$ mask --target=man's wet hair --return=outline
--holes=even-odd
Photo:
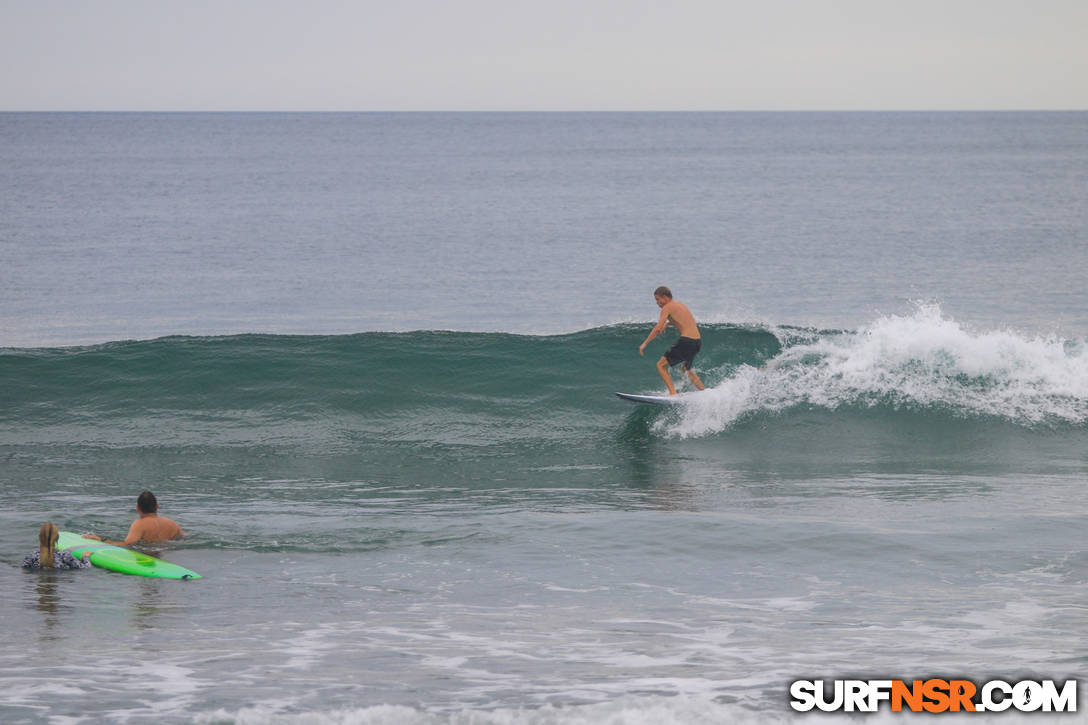
[[[144,491],[138,496],[137,507],[141,513],[155,513],[157,510],[157,500],[154,494],[149,491]]]
[[[673,296],[669,288],[665,286],[659,286],[654,292],[654,296],[660,296],[672,299]]]

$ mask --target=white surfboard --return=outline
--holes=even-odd
[[[648,395],[634,394],[615,392],[619,398],[633,402],[663,406],[673,406],[683,404],[683,399],[678,396],[668,396]]]

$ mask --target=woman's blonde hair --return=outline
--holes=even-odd
[[[54,567],[55,546],[59,537],[59,530],[56,523],[48,522],[42,525],[39,533],[40,555],[39,565],[43,568],[50,568]]]

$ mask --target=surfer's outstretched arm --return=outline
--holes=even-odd
[[[662,332],[665,330],[668,324],[669,317],[669,313],[663,309],[659,320],[639,348],[640,355],[644,354],[645,347]]]

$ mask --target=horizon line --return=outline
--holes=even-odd
[[[584,114],[639,113],[681,114],[706,113],[1074,113],[1088,111],[1088,107],[1052,108],[864,108],[732,109],[168,109],[128,109],[124,108],[104,109],[0,109],[0,113],[84,113],[88,114],[133,113],[176,114],[192,113],[255,114],[368,114],[413,114],[417,113],[454,114]]]

